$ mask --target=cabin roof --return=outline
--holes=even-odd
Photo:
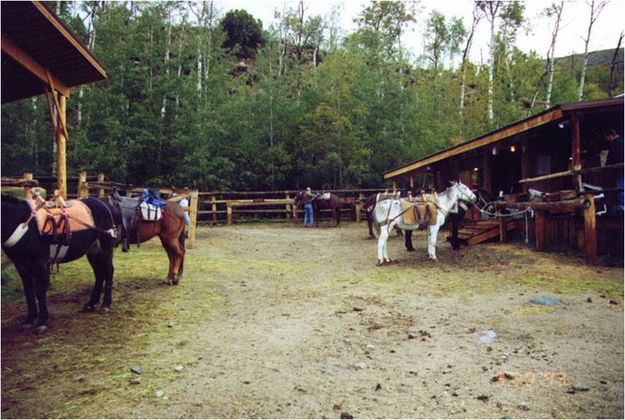
[[[424,171],[431,164],[455,157],[484,146],[502,141],[519,134],[550,123],[556,123],[574,114],[585,114],[605,111],[619,107],[623,108],[623,97],[614,98],[594,101],[580,102],[556,105],[544,111],[529,117],[507,125],[450,148],[434,153],[425,157],[385,172],[384,179],[389,180]]]
[[[93,54],[46,5],[37,1],[2,1],[1,6],[2,60],[2,81],[1,94],[3,103],[43,94],[50,78],[55,89],[67,96],[71,87],[106,79],[106,70]]]

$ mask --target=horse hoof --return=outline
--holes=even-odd
[[[179,283],[179,279],[172,279],[171,282],[172,285],[178,285]]]
[[[86,313],[90,313],[95,311],[95,307],[91,305],[85,305],[81,311],[81,312]]]
[[[377,263],[376,261],[376,266],[382,266],[384,265],[384,261],[378,261]]]
[[[46,332],[48,328],[47,325],[38,325],[40,326],[36,327],[35,332],[37,334],[42,334]]]
[[[104,307],[102,307],[101,310],[103,313],[109,313],[111,311],[110,307],[106,306]]]
[[[32,329],[34,327],[34,323],[30,322],[25,322],[27,323],[22,323],[21,328],[25,331]]]

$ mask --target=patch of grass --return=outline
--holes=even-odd
[[[509,309],[505,309],[504,312],[507,315],[530,315],[545,314],[552,313],[558,310],[557,305],[549,306],[551,305],[532,305],[528,304]]]

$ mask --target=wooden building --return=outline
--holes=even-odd
[[[439,191],[444,189],[448,180],[460,178],[467,185],[487,191],[498,198],[500,207],[537,210],[530,230],[538,250],[551,246],[568,246],[585,249],[589,255],[588,262],[593,264],[597,254],[613,253],[623,256],[623,215],[612,211],[601,212],[605,203],[610,211],[619,191],[616,187],[616,177],[623,174],[623,164],[602,165],[600,155],[606,147],[603,135],[610,127],[623,136],[624,114],[623,97],[601,100],[558,105],[532,116],[485,134],[469,141],[386,172],[383,178],[393,182],[394,187],[421,188],[432,185]],[[568,191],[567,198],[578,197],[571,201],[555,199],[551,204],[537,204],[541,199],[527,195],[530,189],[546,193]],[[596,223],[583,219],[591,217],[585,209],[594,204],[598,186],[605,197],[597,200]],[[504,240],[507,229],[503,228],[500,236]],[[594,252],[591,237],[596,234]],[[558,196],[546,194],[543,198]],[[585,224],[596,224],[592,228]]]
[[[66,164],[66,145],[69,135],[66,122],[66,108],[71,88],[100,80],[106,79],[106,71],[96,58],[53,12],[40,1],[2,1],[1,6],[1,31],[2,70],[1,93],[2,103],[18,100],[38,95],[45,94],[48,101],[51,123],[57,147],[57,168],[58,182],[57,187],[63,196],[67,197]]]

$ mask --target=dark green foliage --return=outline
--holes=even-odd
[[[365,6],[358,18],[358,29],[327,50],[326,33],[329,23],[319,16],[306,17],[304,9],[284,11],[278,26],[264,33],[260,22],[243,10],[232,11],[219,20],[209,3],[151,2],[105,2],[75,3],[59,2],[61,17],[85,44],[93,43],[93,51],[107,69],[108,80],[73,90],[68,103],[68,174],[104,172],[109,179],[133,184],[148,183],[195,187],[205,190],[272,190],[304,187],[325,188],[376,187],[383,185],[383,172],[543,110],[545,60],[534,53],[524,53],[515,48],[513,27],[522,16],[522,8],[509,6],[504,17],[511,24],[498,34],[494,73],[493,99],[494,121],[487,119],[488,67],[467,62],[464,112],[459,113],[461,74],[457,63],[453,64],[467,35],[462,21],[432,14],[427,35],[429,60],[415,61],[401,46],[402,35],[418,16],[410,2],[378,2]],[[2,110],[2,173],[7,177],[27,171],[40,175],[52,174],[54,166],[53,136],[44,97],[3,105]],[[566,57],[556,62],[552,103],[575,102],[581,62],[577,57]],[[612,51],[591,54],[584,98],[591,99],[607,97]],[[617,94],[622,92],[622,53],[617,73]],[[76,17],[79,11],[93,15],[92,21]],[[233,60],[232,54],[245,59],[244,67]],[[53,11],[58,2],[48,2]]]
[[[265,43],[262,31],[262,22],[258,19],[256,19],[245,10],[235,10],[227,12],[221,22],[221,27],[225,35],[225,39],[223,43],[223,47],[236,53],[239,58],[251,58],[255,56],[257,49]]]

